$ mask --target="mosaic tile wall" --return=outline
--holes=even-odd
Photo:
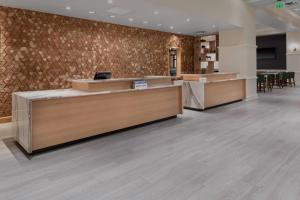
[[[182,60],[183,70],[186,73],[191,73],[193,69],[194,38],[186,36],[177,36],[167,33],[128,27],[68,17],[11,8],[0,7],[0,117],[11,115],[11,93],[17,91],[21,91],[66,88],[71,87],[67,79],[78,78],[91,78],[96,71],[112,71],[114,77],[138,77],[146,75],[168,75],[168,48],[173,47],[181,47],[183,52]]]

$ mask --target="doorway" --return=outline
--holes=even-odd
[[[169,72],[170,76],[179,76],[181,73],[181,50],[178,48],[170,48],[169,51]]]

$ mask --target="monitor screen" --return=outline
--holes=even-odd
[[[277,55],[276,48],[258,48],[257,51],[257,58],[258,60],[271,59],[276,59],[277,57]]]
[[[94,80],[95,80],[110,79],[112,75],[112,73],[110,72],[96,72],[95,77],[94,75]]]

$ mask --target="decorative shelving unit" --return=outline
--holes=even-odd
[[[195,53],[194,58],[195,68],[194,70],[196,74],[211,73],[213,73],[219,70],[219,54],[218,50],[219,42],[219,36],[218,34],[215,34],[211,35],[201,36],[196,39],[195,46]]]

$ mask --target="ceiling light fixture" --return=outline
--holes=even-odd
[[[216,28],[216,25],[214,24],[213,23],[212,28]]]
[[[108,0],[107,3],[109,4],[113,4],[113,1],[112,0]]]
[[[133,21],[133,18],[131,18],[127,19],[131,22]]]
[[[115,15],[111,15],[110,18],[115,18]]]
[[[163,25],[161,24],[157,24],[158,27],[161,27]]]
[[[186,21],[189,22],[191,21],[190,18],[187,18]]]
[[[173,30],[174,28],[174,26],[170,26],[170,29]]]
[[[95,11],[89,11],[89,14],[95,14]]]
[[[158,15],[159,13],[159,11],[154,11],[154,15]]]
[[[70,6],[66,6],[65,9],[67,10],[71,10],[71,7]]]
[[[142,22],[145,24],[146,24],[150,23],[147,21]]]

